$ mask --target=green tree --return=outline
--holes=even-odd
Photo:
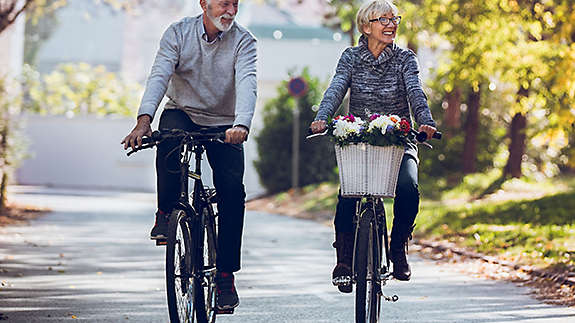
[[[255,162],[255,166],[262,183],[269,193],[278,192],[290,188],[292,170],[291,165],[292,155],[293,117],[295,108],[300,108],[300,128],[299,139],[300,143],[299,180],[300,186],[327,181],[333,181],[337,178],[335,157],[333,143],[326,140],[315,140],[309,141],[305,139],[306,131],[316,115],[313,107],[321,100],[323,87],[318,78],[310,76],[307,67],[301,72],[301,76],[308,82],[308,91],[305,96],[299,99],[299,103],[288,93],[287,86],[288,81],[283,81],[277,89],[278,96],[266,103],[263,112],[263,128],[255,139],[258,147],[259,159]]]
[[[447,94],[448,107],[445,119],[449,128],[456,132],[459,101],[466,102],[468,109],[464,130],[467,136],[464,168],[466,172],[474,171],[477,152],[477,127],[480,110],[495,108],[477,102],[478,98],[484,98],[488,96],[474,93],[480,91],[489,96],[496,94],[485,90],[497,87],[515,89],[511,97],[501,98],[507,103],[501,111],[494,111],[508,121],[508,142],[509,158],[505,170],[507,174],[516,177],[521,176],[521,164],[524,159],[527,142],[537,136],[556,138],[560,132],[565,139],[566,128],[572,121],[573,113],[569,113],[573,100],[573,84],[572,80],[574,66],[571,45],[573,41],[573,1],[532,1],[497,0],[477,1],[449,0],[437,1],[410,1],[419,5],[425,24],[424,28],[442,38],[449,46],[449,50],[444,51],[436,72],[437,79],[442,80]],[[467,88],[475,89],[465,98],[460,98]],[[536,119],[538,115],[545,115],[545,122]]]
[[[350,39],[350,45],[353,46],[357,43],[358,38],[356,36],[358,33],[355,20],[358,11],[362,3],[360,0],[329,0],[329,9],[324,18],[324,24],[329,27],[335,29],[340,30],[348,35]]]
[[[18,114],[21,97],[14,93],[19,93],[15,82],[10,82],[4,77],[0,77],[0,214],[2,214],[6,206],[6,191],[12,171],[17,167],[20,161],[24,158],[26,145],[21,134],[19,119],[14,116]]]

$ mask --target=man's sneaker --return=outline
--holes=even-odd
[[[150,239],[153,240],[158,240],[167,239],[168,223],[168,218],[167,214],[159,210],[156,214],[156,220],[150,234]]]
[[[217,309],[222,310],[229,310],[234,308],[239,305],[239,299],[234,283],[234,277],[233,273],[218,272],[216,276],[216,292],[217,290],[216,305]]]

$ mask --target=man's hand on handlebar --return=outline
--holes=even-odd
[[[234,144],[240,144],[244,142],[247,138],[248,134],[248,130],[245,126],[237,125],[233,127],[226,130],[226,137],[224,141],[225,143]]]
[[[437,130],[432,126],[426,125],[422,125],[418,128],[418,132],[424,132],[427,134],[427,138],[433,138],[433,136]]]
[[[122,140],[121,144],[124,144],[125,151],[129,146],[133,149],[142,145],[142,136],[151,136],[152,132],[150,124],[151,124],[151,118],[148,114],[139,116],[137,120],[137,124],[131,132]]]
[[[310,126],[311,131],[315,134],[317,133],[321,133],[325,131],[327,127],[326,121],[324,120],[318,120],[313,122],[312,122]]]

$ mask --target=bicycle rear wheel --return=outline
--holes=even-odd
[[[166,278],[167,296],[170,322],[177,323],[193,322],[194,308],[194,301],[197,281],[193,277],[193,245],[189,223],[185,211],[181,210],[174,210],[170,216],[168,227],[168,236],[166,250]]]

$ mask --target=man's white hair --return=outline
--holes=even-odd
[[[368,20],[378,18],[391,12],[394,16],[398,14],[398,9],[395,5],[391,0],[376,0],[366,2],[362,5],[358,11],[356,19],[356,24],[359,32],[366,36],[364,32],[364,27],[370,23]]]

